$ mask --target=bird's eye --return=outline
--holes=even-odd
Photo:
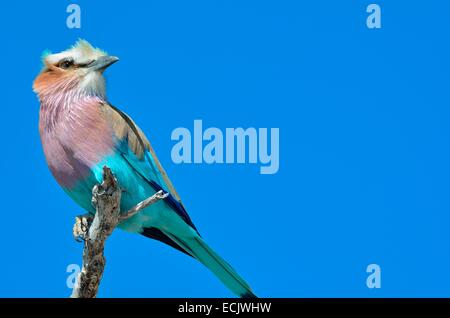
[[[69,68],[74,64],[73,60],[64,60],[60,62],[58,66],[63,69],[67,69]]]

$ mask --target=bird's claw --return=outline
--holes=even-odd
[[[81,215],[76,217],[75,219],[75,223],[73,227],[73,235],[74,239],[78,242],[82,242],[86,240],[89,229],[91,223],[93,218],[91,215],[87,214],[85,215]]]

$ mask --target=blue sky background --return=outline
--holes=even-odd
[[[42,50],[63,51],[80,36],[122,59],[107,71],[109,100],[129,113],[146,132],[183,199],[197,227],[209,243],[245,277],[258,295],[268,297],[435,297],[450,296],[450,201],[450,125],[450,62],[449,57],[450,1],[375,1],[382,6],[382,30],[370,30],[365,26],[367,1],[202,1],[74,1],[82,7],[82,30],[71,30],[66,27],[66,7],[71,1],[2,2],[0,16],[1,43],[2,143],[1,151],[2,181],[0,185],[2,200],[0,272],[0,297],[67,297],[66,266],[81,262],[82,245],[73,241],[71,233],[74,217],[82,212],[58,186],[47,169],[38,134],[38,101],[30,86],[39,71]],[[200,264],[176,251],[140,236],[116,231],[106,245],[107,266],[98,296],[107,297],[226,297],[232,294]],[[170,158],[172,130],[178,127],[192,128],[194,119],[202,119],[204,127],[280,127],[280,172],[274,175],[260,175],[256,165],[174,165]],[[366,265],[377,262],[382,268],[382,288],[375,290],[366,288]]]

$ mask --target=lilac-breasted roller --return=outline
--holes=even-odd
[[[208,268],[233,292],[242,297],[255,297],[249,286],[237,273],[234,269],[206,244],[187,213],[183,204],[145,135],[129,116],[109,103],[106,97],[104,70],[119,59],[108,55],[103,51],[93,47],[87,41],[81,40],[68,50],[55,54],[46,54],[43,58],[44,67],[34,82],[33,88],[40,101],[39,129],[44,153],[51,173],[67,194],[87,212],[96,213],[91,203],[92,187],[102,182],[103,166],[109,166],[123,190],[121,201],[121,211],[127,211],[138,203],[161,190],[169,194],[167,198],[150,206],[119,225],[122,229],[161,241],[195,258]]]

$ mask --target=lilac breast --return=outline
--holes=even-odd
[[[114,144],[113,133],[111,127],[104,117],[101,109],[102,105],[102,101],[95,97],[81,97],[67,105],[63,104],[57,105],[42,103],[40,113],[40,129],[41,139],[46,159],[49,167],[53,175],[60,185],[66,189],[70,189],[75,186],[78,182],[85,179],[90,175],[92,167],[102,160],[107,155],[113,152]]]

